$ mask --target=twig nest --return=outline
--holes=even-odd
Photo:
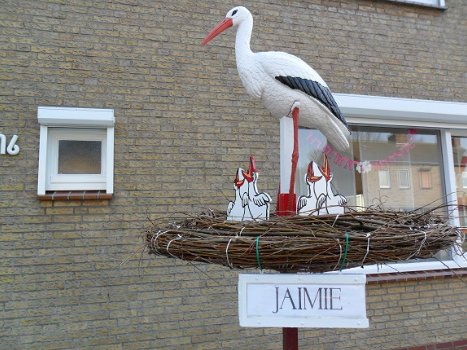
[[[194,216],[184,217],[176,217],[169,223],[153,222],[146,233],[145,241],[150,254],[160,255],[187,260],[218,264],[237,269],[255,268],[276,270],[283,272],[320,272],[331,271],[370,264],[381,264],[412,259],[423,259],[433,257],[440,251],[453,246],[460,235],[459,229],[449,225],[444,217],[436,214],[434,210],[405,212],[369,209],[365,211],[351,211],[343,215],[272,217],[268,221],[238,222],[226,221],[226,215],[218,212],[210,211]]]

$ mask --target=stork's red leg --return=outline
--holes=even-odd
[[[296,206],[295,183],[296,171],[299,155],[298,129],[299,123],[299,106],[294,106],[292,110],[293,125],[294,135],[294,143],[291,162],[292,162],[291,171],[290,183],[289,190],[289,194],[288,211],[294,213],[296,212]]]

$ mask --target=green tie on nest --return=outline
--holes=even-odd
[[[190,261],[197,261],[218,264],[237,269],[255,268],[275,270],[283,272],[320,272],[331,271],[370,264],[380,264],[413,259],[433,258],[437,253],[453,246],[458,246],[461,233],[459,229],[448,224],[447,219],[435,212],[446,211],[446,207],[440,207],[426,211],[417,210],[408,212],[370,209],[363,211],[352,210],[342,215],[308,216],[273,216],[267,221],[234,222],[226,220],[225,214],[209,211],[196,216],[172,218],[171,223],[152,222],[146,234],[145,239],[149,254],[163,255]]]

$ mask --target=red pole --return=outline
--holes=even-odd
[[[298,328],[283,328],[283,350],[298,350]]]
[[[295,107],[292,111],[294,134],[294,144],[291,162],[292,162],[290,182],[289,193],[279,193],[278,197],[276,213],[280,216],[288,216],[296,214],[296,204],[295,181],[296,169],[299,155],[298,144],[298,130],[299,112],[299,108]],[[298,328],[283,328],[283,350],[298,350]]]

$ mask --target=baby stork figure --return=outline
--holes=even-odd
[[[265,220],[269,219],[269,203],[271,202],[271,198],[267,193],[258,191],[257,186],[258,173],[256,169],[254,158],[251,155],[250,160],[250,164],[247,171],[239,167],[234,181],[235,197],[235,202],[229,202],[227,212],[227,221],[242,221]]]
[[[329,164],[328,158],[324,154],[324,162],[322,166],[318,166],[314,161],[310,162],[305,176],[305,180],[308,186],[307,196],[300,196],[297,205],[297,213],[300,215],[313,215],[336,214],[344,214],[344,206],[347,202],[346,198],[339,194],[334,194],[331,182],[333,178]]]
[[[235,179],[234,180],[235,200],[229,202],[227,210],[227,221],[243,221],[245,216],[245,208],[248,204],[248,182],[245,181],[244,175],[244,169],[238,168]]]
[[[304,216],[311,215],[316,215],[325,214],[323,212],[326,200],[326,179],[322,176],[321,171],[317,164],[313,161],[311,161],[308,166],[306,175],[305,176],[305,181],[308,187],[307,196],[303,195],[299,197],[297,207],[297,213]]]
[[[332,174],[326,154],[324,154],[324,163],[322,167],[320,167],[321,172],[325,179],[326,189],[325,193],[326,195],[325,211],[329,214],[344,214],[344,205],[347,204],[347,199],[343,196],[339,194],[334,194],[331,182],[333,178],[333,174]]]
[[[248,196],[249,200],[248,205],[248,212],[246,212],[244,220],[265,220],[269,219],[269,204],[271,201],[271,197],[267,193],[263,192],[260,193],[257,188],[257,182],[259,175],[256,169],[255,161],[253,157],[254,156],[250,156],[250,163],[248,171],[243,173],[245,179],[248,183]]]

